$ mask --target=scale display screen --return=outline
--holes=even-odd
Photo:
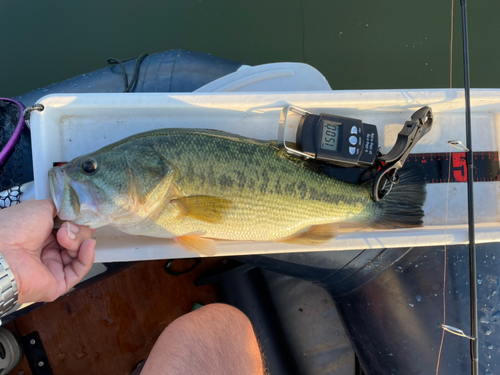
[[[307,157],[314,157],[315,159],[342,167],[363,166],[373,166],[377,154],[378,144],[378,140],[377,129],[375,125],[365,124],[361,120],[357,119],[339,116],[323,113],[316,115],[309,113],[301,118],[296,133],[296,145],[299,151],[307,154]]]
[[[336,125],[336,123],[331,121],[325,120],[324,122],[322,138],[321,143],[321,148],[332,151],[337,151],[338,147],[339,125]]]

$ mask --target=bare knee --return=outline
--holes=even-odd
[[[220,304],[211,304],[194,311],[179,318],[170,324],[161,335],[148,361],[152,360],[153,355],[163,357],[160,361],[164,364],[170,363],[172,370],[181,375],[184,367],[188,366],[185,373],[198,374],[263,374],[263,366],[259,347],[250,321],[241,311],[228,305]],[[169,374],[167,371],[161,374]]]
[[[241,332],[254,334],[253,328],[250,321],[246,315],[236,308],[225,304],[216,303],[210,304],[180,317],[170,324],[166,329],[179,330],[188,333],[194,330],[196,333],[200,333],[200,328],[202,327],[213,333],[218,332],[222,334],[239,335]]]
[[[178,337],[184,337],[186,342],[190,342],[190,347],[197,345],[200,351],[208,355],[214,352],[220,352],[227,356],[233,356],[241,359],[243,355],[252,360],[258,359],[261,362],[261,355],[257,340],[251,323],[247,316],[237,309],[231,306],[223,304],[210,304],[183,316],[179,318],[172,323],[165,329],[164,334],[168,338],[174,335]]]

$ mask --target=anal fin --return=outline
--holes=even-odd
[[[216,242],[212,239],[205,238],[198,235],[185,235],[174,238],[177,243],[185,249],[191,252],[195,252],[204,255],[215,255],[217,251],[216,250]]]
[[[338,229],[338,224],[324,224],[320,225],[315,225],[308,228],[293,235],[280,240],[275,242],[279,242],[293,244],[309,245],[310,246],[322,244],[329,242],[332,239],[336,237]]]

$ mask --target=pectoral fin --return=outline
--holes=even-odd
[[[231,201],[223,198],[208,196],[203,196],[192,196],[174,199],[169,202],[179,207],[180,215],[190,217],[194,219],[204,221],[210,223],[219,223],[232,205]]]
[[[191,252],[194,252],[205,255],[216,255],[216,242],[212,239],[204,238],[200,236],[196,235],[186,235],[184,236],[177,237],[173,239],[185,249]]]
[[[315,225],[310,227],[303,231],[302,231],[278,241],[277,242],[287,243],[292,244],[311,245],[317,245],[329,242],[332,239],[336,237],[338,228],[338,224],[326,224],[322,225]]]

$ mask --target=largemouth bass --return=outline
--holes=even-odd
[[[378,202],[371,200],[371,184],[357,185],[337,180],[317,171],[302,160],[279,149],[275,141],[261,141],[219,131],[195,129],[162,129],[135,135],[73,160],[65,165],[51,169],[49,173],[51,192],[60,219],[95,228],[109,224],[128,234],[172,238],[188,250],[206,254],[214,254],[216,249],[214,239],[253,241],[271,241],[306,244],[317,244],[327,242],[335,236],[335,222],[359,222],[378,228],[391,228],[421,226],[426,192],[422,180],[402,173],[399,182],[385,198]]]

